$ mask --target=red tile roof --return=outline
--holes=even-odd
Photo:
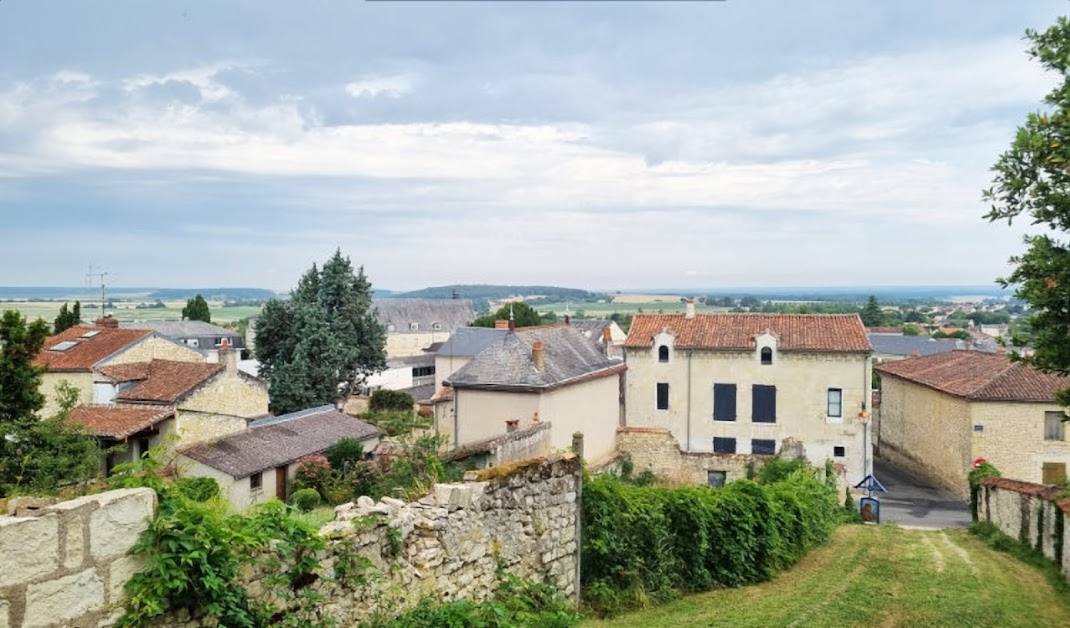
[[[145,363],[101,367],[100,372],[104,375],[117,381],[138,381],[138,383],[118,394],[116,400],[126,402],[161,403],[174,404],[186,395],[225,369],[224,364],[193,363],[162,360],[153,360]]]
[[[666,329],[675,335],[675,349],[754,350],[756,336],[768,331],[778,336],[777,349],[784,351],[856,352],[868,352],[872,349],[859,315],[853,314],[773,314],[729,313],[695,314],[690,320],[682,314],[635,314],[624,347],[629,348],[650,348],[655,335]]]
[[[68,421],[85,426],[96,436],[123,439],[153,426],[173,416],[176,409],[168,406],[146,406],[130,404],[107,405],[101,404],[88,404],[72,408]]]
[[[1028,365],[1018,362],[1013,362],[1004,354],[973,351],[956,350],[923,357],[893,362],[876,366],[875,370],[884,375],[891,375],[956,396],[971,400],[1053,402],[1052,395],[1059,390],[1070,388],[1070,377],[1044,373]]]
[[[34,360],[34,364],[53,372],[92,371],[95,365],[104,359],[152,334],[152,330],[112,329],[78,325],[46,339],[44,347]],[[62,342],[72,342],[77,343],[64,351],[52,350]],[[95,331],[99,332],[86,339],[82,335]]]

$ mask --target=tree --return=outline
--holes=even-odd
[[[207,302],[201,294],[197,294],[194,298],[189,299],[181,314],[184,320],[197,321],[202,321],[207,323],[211,323],[211,316]]]
[[[1066,331],[1070,325],[1070,249],[1065,234],[1070,228],[1070,20],[1061,16],[1055,24],[1043,32],[1026,30],[1026,39],[1032,42],[1027,54],[1046,69],[1057,74],[1057,86],[1044,98],[1045,110],[1029,114],[1024,125],[1019,127],[1010,148],[999,156],[992,168],[995,174],[992,186],[982,194],[991,207],[985,216],[990,222],[1005,220],[1010,224],[1017,217],[1027,215],[1033,224],[1047,229],[1050,233],[1025,236],[1026,252],[1009,259],[1013,269],[1009,276],[996,279],[1003,286],[1017,286],[1015,295],[1035,310],[1028,323],[1033,333],[1031,344],[1035,350],[1034,356],[1019,358],[1047,372],[1070,374],[1070,335]],[[1063,405],[1070,405],[1070,389],[1061,391],[1055,398]]]
[[[53,329],[53,333],[57,334],[81,323],[80,301],[76,301],[72,309],[68,309],[67,302],[62,305],[59,313],[54,322]]]
[[[529,327],[543,324],[544,320],[535,309],[523,302],[515,302],[506,305],[493,313],[482,316],[473,321],[472,326],[481,327],[495,327],[495,320],[513,320],[516,327]]]
[[[315,264],[301,277],[288,302],[272,299],[266,303],[257,323],[256,357],[261,363],[261,376],[268,381],[271,409],[277,413],[285,413],[334,402],[340,397],[345,397],[370,374],[385,369],[386,363],[384,351],[386,332],[371,310],[371,284],[367,279],[361,266],[355,274],[351,262],[338,251],[319,269]]]
[[[869,327],[880,327],[884,319],[883,312],[875,295],[870,295],[864,308],[861,310],[860,315],[864,326]]]

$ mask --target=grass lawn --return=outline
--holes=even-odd
[[[581,624],[585,628],[607,627],[704,626],[760,627],[778,626],[1070,626],[1070,596],[1055,591],[1042,572],[1005,553],[996,552],[964,530],[927,531],[907,530],[886,526],[842,526],[830,542],[804,558],[797,566],[770,582],[742,588],[691,595],[656,608],[631,613],[606,621],[591,620]]]

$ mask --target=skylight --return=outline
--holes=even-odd
[[[101,333],[100,330],[89,330],[81,335],[80,338],[87,339],[92,338]]]
[[[55,345],[48,350],[52,351],[59,352],[64,352],[78,345],[78,341],[72,340],[70,341],[64,341],[59,343]]]

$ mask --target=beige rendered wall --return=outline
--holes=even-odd
[[[984,458],[999,469],[1003,477],[1035,483],[1041,483],[1043,463],[1065,463],[1070,470],[1070,441],[1066,441],[1065,434],[1070,432],[1070,424],[1064,424],[1064,437],[1062,441],[1044,440],[1044,412],[1060,412],[1063,408],[1053,403],[970,402],[972,425],[968,429],[974,430],[973,426],[983,426],[983,431],[971,431],[972,441],[972,453],[962,477],[964,482],[973,459]]]
[[[436,390],[441,387],[444,380],[449,379],[449,376],[456,372],[470,361],[472,357],[464,356],[436,356],[435,361],[435,384]]]
[[[262,481],[261,488],[256,491],[250,490],[250,477],[234,478],[229,475],[190,458],[180,455],[176,462],[176,469],[179,477],[209,477],[214,479],[220,484],[221,492],[237,512],[244,512],[256,505],[275,499],[276,494],[275,475],[275,469],[270,469],[262,472]]]
[[[971,405],[963,399],[912,383],[888,374],[882,374],[882,386],[880,416],[880,449],[881,457],[907,469],[917,475],[962,496],[968,496],[966,477],[973,460]]]
[[[41,384],[41,390],[45,396],[45,403],[39,416],[47,418],[55,415],[59,410],[57,387],[61,382],[66,381],[78,391],[78,404],[93,403],[93,386],[94,378],[91,372],[47,372],[42,375]]]
[[[619,425],[619,377],[617,374],[562,387],[540,395],[540,420],[551,422],[551,446],[559,451],[571,447],[573,433],[579,431],[584,433],[584,457],[592,464],[597,465],[616,455],[616,432]]]
[[[863,426],[858,415],[864,401],[869,406],[871,365],[866,354],[775,352],[772,365],[761,365],[758,351],[693,351],[689,356],[686,350],[671,351],[669,363],[658,362],[656,349],[628,349],[625,393],[627,426],[667,428],[671,431],[684,451],[713,452],[713,437],[733,437],[737,439],[737,454],[751,454],[751,439],[773,439],[778,445],[789,436],[803,443],[808,460],[815,465],[823,465],[828,458],[845,466],[848,479],[864,477],[863,460],[872,458],[863,442]],[[776,423],[756,423],[752,421],[751,387],[756,384],[776,386]],[[736,384],[736,421],[713,421],[713,388],[715,383]],[[842,417],[826,416],[828,388],[842,389]],[[657,410],[655,406],[655,385],[660,382],[669,382],[669,410]],[[845,448],[845,457],[833,457],[837,445]]]
[[[388,357],[403,357],[419,355],[423,355],[423,349],[436,342],[447,341],[451,333],[447,330],[433,331],[429,330],[416,332],[392,332],[387,334],[386,351]]]
[[[205,413],[223,414],[241,417],[257,417],[267,414],[269,399],[266,385],[234,371],[226,371],[196,391],[178,406],[183,410]]]
[[[196,350],[159,336],[150,336],[126,350],[98,364],[97,366],[124,364],[150,361],[156,359],[185,362],[202,363],[206,362],[206,356]]]
[[[455,433],[444,433],[455,446],[461,446],[506,433],[506,420],[518,420],[521,427],[527,427],[535,413],[540,411],[540,395],[536,393],[504,392],[469,389],[454,389],[458,427]]]

